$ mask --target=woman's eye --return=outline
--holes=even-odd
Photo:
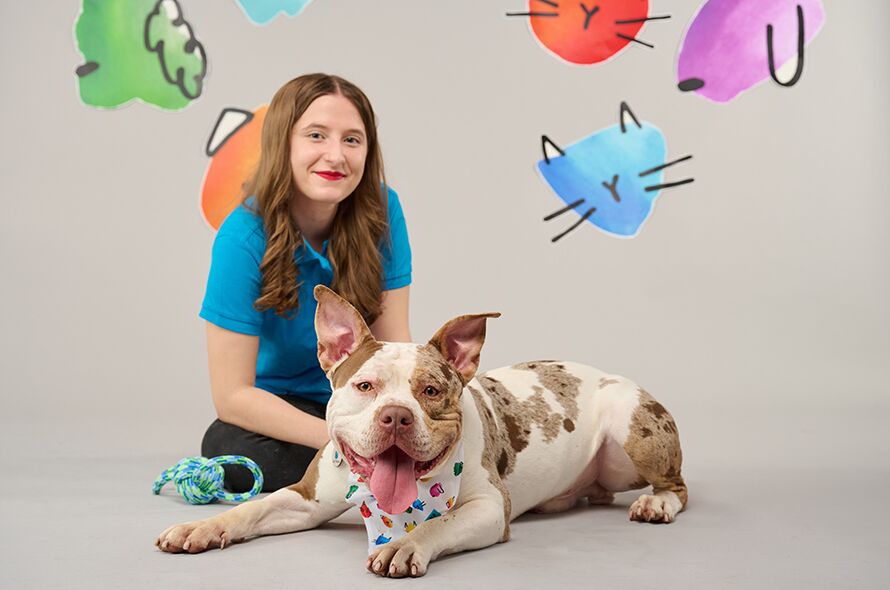
[[[437,396],[439,394],[439,390],[432,386],[427,386],[424,390],[424,394],[428,396],[433,397]]]
[[[349,143],[357,145],[361,142],[360,141],[358,138],[354,137],[349,137],[345,140]]]
[[[366,392],[370,391],[373,388],[370,382],[361,382],[356,385],[356,387],[359,391]]]
[[[312,132],[307,135],[312,139],[321,139],[322,137],[322,135],[318,132]]]

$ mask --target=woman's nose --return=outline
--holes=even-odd
[[[325,159],[333,163],[338,163],[344,160],[344,155],[343,150],[339,143],[333,143],[325,152]]]

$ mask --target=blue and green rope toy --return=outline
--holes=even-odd
[[[161,473],[153,484],[153,494],[158,495],[163,486],[170,481],[174,481],[178,491],[190,504],[205,504],[220,500],[235,502],[243,502],[258,494],[263,488],[263,475],[259,466],[251,459],[238,455],[224,455],[213,458],[197,457],[187,457],[181,460],[174,466]],[[250,470],[255,480],[254,485],[250,491],[242,493],[226,493],[223,488],[224,464],[242,465]]]

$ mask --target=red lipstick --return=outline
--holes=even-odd
[[[345,177],[345,174],[339,172],[333,171],[317,171],[314,173],[330,181],[334,181],[339,180]]]

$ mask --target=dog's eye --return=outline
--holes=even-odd
[[[438,395],[439,394],[439,390],[432,386],[427,386],[424,390],[424,394],[430,397],[434,397]]]
[[[362,392],[366,392],[371,391],[373,387],[371,383],[369,382],[361,382],[355,385],[355,386],[358,390]]]

